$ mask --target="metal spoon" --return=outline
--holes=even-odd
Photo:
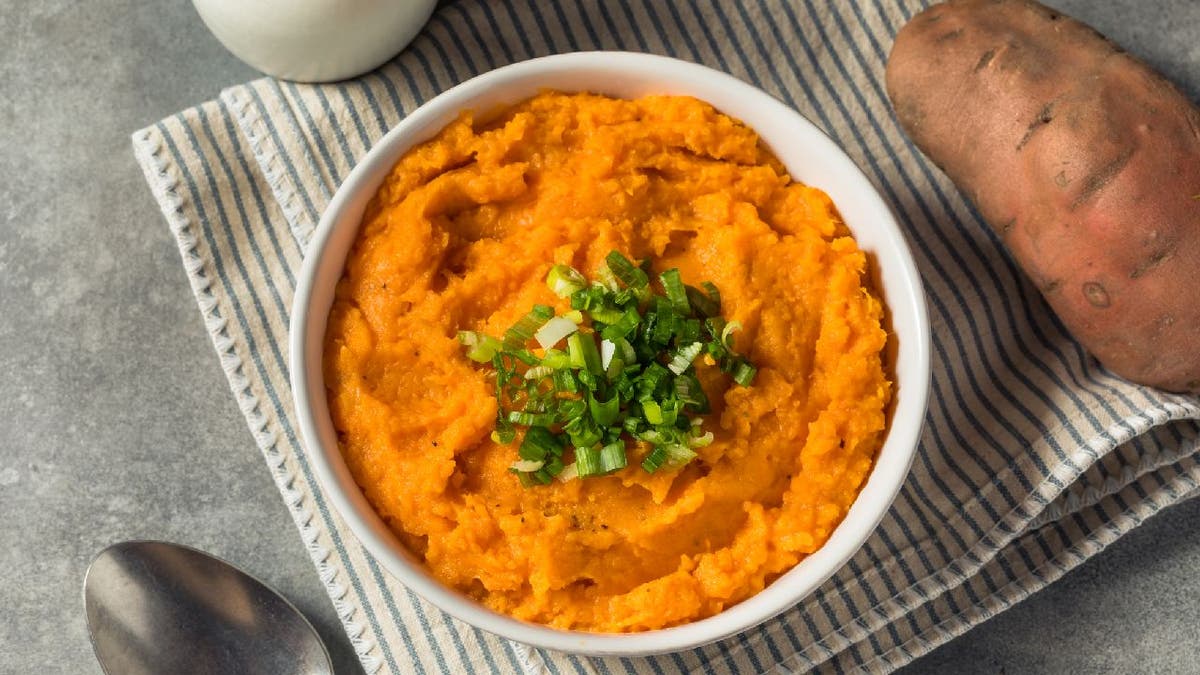
[[[231,675],[241,673],[332,675],[333,671],[327,651],[311,624],[292,604],[266,585],[228,563],[194,549],[166,542],[136,541],[115,544],[101,551],[89,568],[84,579],[84,602],[90,636],[97,657],[107,675],[145,675],[168,673],[204,675]]]

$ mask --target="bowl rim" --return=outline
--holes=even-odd
[[[667,653],[701,646],[757,626],[801,602],[842,567],[860,549],[888,511],[909,472],[924,423],[931,381],[929,320],[922,282],[910,249],[891,210],[873,184],[842,148],[805,116],[760,89],[726,73],[670,57],[632,52],[599,51],[558,54],[513,63],[484,73],[444,91],[417,108],[379,139],[346,176],[326,207],[308,243],[296,285],[289,328],[290,381],[304,448],[325,494],[364,548],[400,583],[450,615],[489,632],[529,645],[579,654],[633,656]],[[894,368],[908,364],[904,377],[894,371],[895,388],[888,430],[875,462],[850,509],[822,547],[757,594],[710,617],[682,625],[635,633],[595,633],[557,629],[527,622],[495,612],[437,582],[396,540],[353,480],[335,443],[332,449],[321,440],[318,417],[330,425],[321,358],[329,306],[314,307],[314,294],[332,297],[332,287],[317,287],[318,275],[330,258],[328,243],[341,223],[352,220],[355,233],[361,221],[361,209],[402,153],[432,136],[464,109],[474,109],[493,92],[549,75],[562,75],[578,69],[629,73],[650,70],[673,82],[688,82],[688,89],[719,88],[783,118],[821,147],[819,152],[850,180],[858,182],[859,195],[876,213],[883,242],[895,252],[889,265],[901,292],[884,303],[891,321],[900,303],[913,324],[896,351]],[[344,269],[344,256],[336,262],[338,279]],[[875,254],[875,275],[883,273]],[[802,566],[809,573],[797,575]]]

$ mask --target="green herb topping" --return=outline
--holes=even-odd
[[[646,472],[683,466],[697,457],[695,450],[711,444],[713,432],[704,430],[702,416],[711,409],[696,373],[695,360],[705,357],[740,386],[750,386],[757,372],[747,359],[733,350],[733,335],[741,326],[720,317],[721,297],[717,287],[706,280],[699,288],[683,284],[678,268],[657,275],[661,292],[652,285],[647,260],[637,266],[618,251],[611,251],[591,283],[574,267],[554,265],[545,283],[559,298],[569,299],[571,310],[556,316],[553,308],[537,304],[499,339],[470,330],[457,333],[469,359],[489,365],[495,370],[498,410],[493,440],[504,445],[515,442],[519,426],[526,430],[517,451],[519,458],[510,468],[525,486],[607,475],[628,465],[630,449],[639,441],[649,446],[640,463]],[[575,461],[564,465],[564,451],[571,445]]]

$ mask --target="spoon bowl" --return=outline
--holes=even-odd
[[[231,675],[242,673],[277,673],[281,675],[333,675],[329,654],[311,624],[291,603],[265,584],[223,560],[185,546],[159,541],[132,541],[115,544],[101,551],[88,569],[84,582],[84,603],[90,638],[101,666],[108,675],[148,675],[161,673]]]

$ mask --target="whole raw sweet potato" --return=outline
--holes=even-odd
[[[1174,85],[1089,27],[1030,0],[952,0],[920,12],[898,34],[887,65],[887,90],[900,122],[915,142],[978,207],[1075,337],[1110,370],[1132,381],[1173,391],[1200,392],[1200,112]]]

